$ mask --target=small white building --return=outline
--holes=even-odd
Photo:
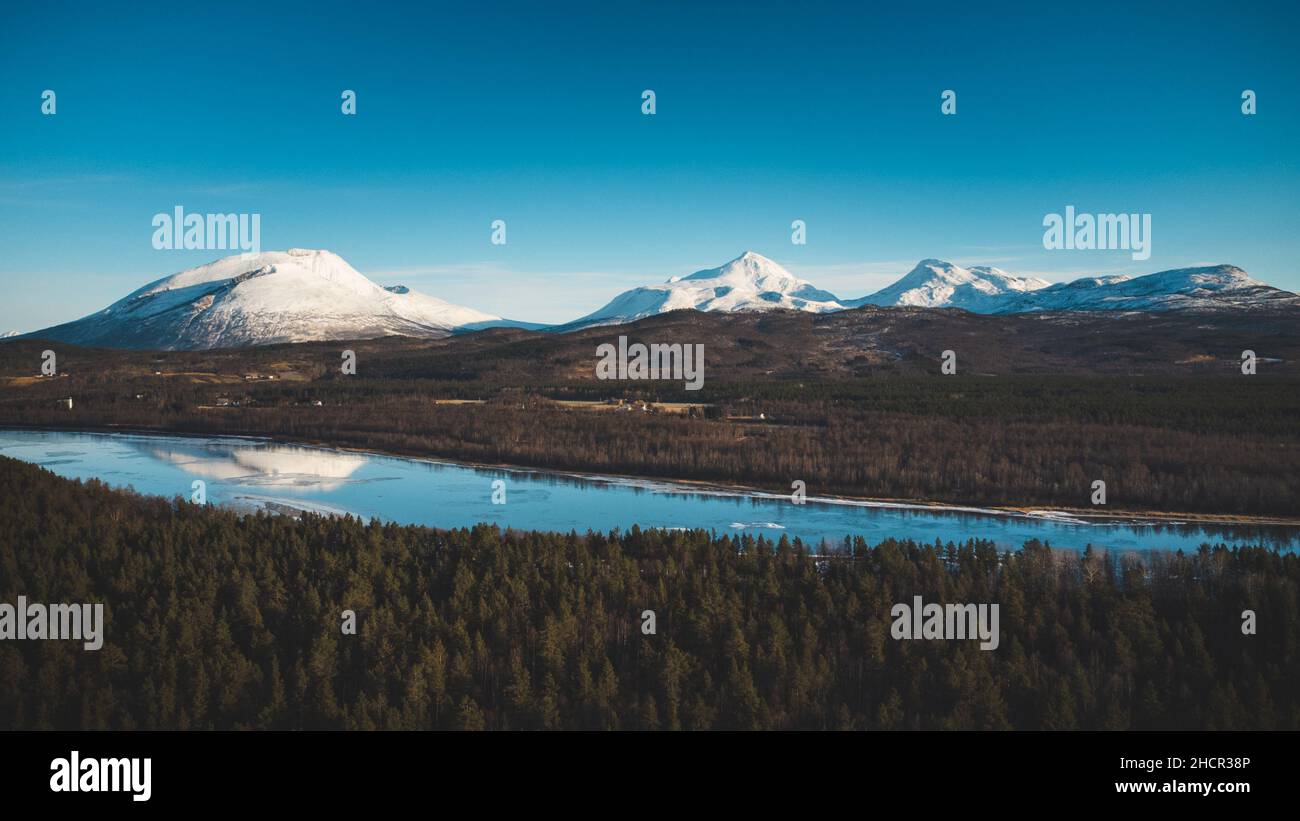
[[[69,397],[57,400],[59,405],[65,407],[69,410],[73,408],[73,398]]]

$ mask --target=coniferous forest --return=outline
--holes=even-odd
[[[502,532],[487,526],[452,532],[338,518],[247,515],[62,479],[31,465],[0,457],[0,601],[102,601],[106,610],[105,646],[92,652],[71,641],[0,642],[0,726],[8,728],[573,728],[1045,728],[1163,729],[1300,728],[1300,557],[1254,548],[1203,547],[1197,554],[1104,555],[1063,552],[1035,542],[1001,554],[990,544],[846,543],[814,555],[803,545],[693,532],[641,531],[576,534]],[[901,641],[890,637],[890,608],[917,595],[934,602],[999,602],[1002,646],[990,653],[973,641]],[[1257,613],[1257,634],[1243,635],[1242,610]],[[344,609],[358,616],[355,636],[340,629]],[[641,632],[643,611],[656,611],[655,634]]]
[[[930,360],[920,356],[868,372],[771,376],[721,360],[698,392],[665,381],[612,383],[594,380],[592,350],[604,336],[501,339],[491,332],[426,343],[395,339],[357,343],[358,374],[338,373],[339,345],[320,343],[214,352],[113,352],[58,346],[59,376],[38,378],[43,342],[11,342],[0,347],[0,425],[245,435],[484,463],[737,484],[788,492],[794,479],[805,481],[810,493],[986,505],[1088,507],[1092,480],[1107,481],[1110,511],[1156,511],[1294,519],[1300,508],[1300,386],[1295,376],[1244,376],[1230,368],[1192,374],[1167,369],[1143,376],[1080,372],[1079,360],[1060,373],[933,375]],[[772,338],[755,334],[752,357],[761,365],[781,350]],[[792,373],[805,370],[803,347],[792,345],[785,364]],[[705,323],[699,316],[672,320]]]

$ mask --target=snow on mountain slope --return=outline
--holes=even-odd
[[[310,341],[356,339],[398,335],[432,338],[490,327],[545,328],[549,326],[507,320],[416,292],[402,285],[380,287],[329,251],[292,249],[288,251],[232,256],[151,282],[96,314],[21,336],[58,340],[86,346],[167,349],[201,349]],[[681,308],[712,312],[752,312],[781,308],[822,314],[865,305],[962,308],[977,313],[999,314],[1044,311],[1142,311],[1300,308],[1300,296],[1265,285],[1230,265],[1180,269],[1141,276],[1090,277],[1056,285],[1034,277],[1018,277],[988,266],[963,267],[928,258],[892,285],[860,299],[842,301],[794,275],[770,259],[749,251],[725,265],[623,292],[596,312],[549,330],[562,331],[597,325],[618,324]]]
[[[777,263],[752,251],[747,251],[739,257],[717,268],[701,270],[684,277],[674,277],[664,284],[639,287],[620,294],[601,309],[561,327],[567,329],[596,325],[621,323],[660,313],[681,309],[725,312],[758,311],[782,308],[821,313],[843,309],[836,297],[793,275]]]
[[[865,305],[930,307],[957,307],[976,312],[989,312],[1004,296],[1036,291],[1048,287],[1051,283],[1035,277],[1017,277],[999,269],[985,266],[977,266],[967,269],[942,260],[926,259],[917,264],[913,270],[891,285],[873,294],[859,299],[842,301],[847,308]]]
[[[1057,284],[1030,294],[1011,296],[1001,302],[993,312],[1000,313],[1059,310],[1084,311],[1140,311],[1207,310],[1292,305],[1300,305],[1300,298],[1251,278],[1245,271],[1229,264],[1166,271],[1135,277],[1088,278]]]
[[[1244,271],[1229,264],[1172,270],[1135,277],[1124,275],[1082,278],[1066,283],[1051,284],[1037,277],[1017,277],[998,269],[982,266],[963,268],[941,260],[926,259],[892,285],[864,298],[842,301],[847,308],[865,305],[936,307],[957,307],[977,313],[999,314],[1046,311],[1155,311],[1300,306],[1300,297],[1250,278]]]
[[[76,321],[26,334],[88,346],[168,349],[202,349],[323,340],[372,338],[389,335],[443,337],[464,326],[484,327],[503,320],[498,317],[456,305],[397,286],[386,290],[368,279],[335,254],[322,250],[291,249],[287,251],[232,256],[151,282],[101,311]]]

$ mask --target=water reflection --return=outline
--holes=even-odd
[[[631,527],[702,528],[723,535],[801,538],[807,544],[841,544],[846,536],[863,538],[870,545],[892,537],[927,543],[990,539],[1002,548],[1016,549],[1031,538],[1074,550],[1091,546],[1110,550],[1195,549],[1202,543],[1259,544],[1300,550],[1300,528],[1166,522],[1121,522],[1065,516],[1044,511],[1039,515],[1011,515],[974,508],[942,511],[904,506],[870,506],[850,500],[814,499],[797,506],[785,495],[743,492],[656,481],[495,468],[475,468],[432,460],[407,459],[229,437],[191,437],[0,430],[0,453],[39,464],[65,477],[99,479],[148,494],[189,497],[195,477],[207,482],[207,500],[212,503],[277,510],[309,510],[349,514],[403,523],[465,528],[484,521],[506,527],[567,532],[625,530]],[[493,504],[493,482],[505,481],[507,504]]]
[[[343,486],[368,460],[365,456],[314,448],[237,440],[221,440],[215,441],[170,439],[158,442],[138,437],[124,440],[129,446],[157,460],[174,465],[190,475],[242,485],[286,489],[298,488],[324,491],[335,490]]]

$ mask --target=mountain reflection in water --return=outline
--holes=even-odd
[[[812,487],[806,504],[796,505],[785,495],[616,477],[579,476],[540,471],[482,468],[422,459],[411,459],[230,437],[187,437],[0,429],[0,454],[42,465],[66,478],[97,479],[148,494],[189,499],[195,479],[203,479],[208,503],[276,510],[308,510],[448,528],[472,526],[484,522],[517,529],[585,532],[646,527],[701,529],[777,540],[784,536],[812,545],[841,544],[846,536],[859,536],[872,546],[890,537],[927,543],[987,539],[1006,549],[1016,549],[1032,538],[1063,548],[1127,550],[1197,549],[1201,543],[1264,544],[1290,550],[1300,549],[1300,528],[1082,519],[1042,511],[1040,515],[1019,515],[973,508],[939,509],[816,498]],[[493,504],[494,482],[504,482],[505,504]]]

